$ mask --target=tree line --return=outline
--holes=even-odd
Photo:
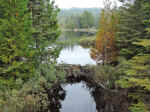
[[[99,19],[100,8],[99,10],[99,8],[93,9],[95,8],[83,9],[82,10],[77,8],[78,9],[69,9],[63,10],[60,12],[58,17],[60,26],[63,28],[68,29],[79,29],[94,28],[94,29],[98,28],[98,24],[97,23]]]

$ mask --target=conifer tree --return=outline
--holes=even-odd
[[[118,19],[117,14],[115,10],[116,9],[111,9],[111,2],[108,0],[105,3],[105,8],[102,10],[101,15],[100,21],[99,23],[100,27],[99,25],[99,30],[96,40],[96,49],[98,50],[100,59],[104,60],[103,61],[103,63],[109,63],[117,61],[117,52],[115,40],[117,28],[116,26],[118,22]]]
[[[39,70],[40,75],[45,76],[47,80],[57,82],[55,81],[59,81],[56,79],[60,79],[61,80],[63,76],[60,76],[56,75],[55,65],[56,61],[56,59],[58,56],[59,52],[61,48],[57,46],[56,45],[55,43],[60,33],[60,29],[59,31],[57,16],[59,9],[55,6],[54,1],[50,0],[30,0],[29,5],[28,4],[29,9],[32,14],[32,26],[34,29],[34,30],[33,34],[32,34],[35,45],[35,48],[36,54],[34,58],[36,63],[36,67],[38,71]],[[61,75],[63,74],[58,74]]]
[[[33,39],[31,38],[32,34],[32,24],[30,18],[30,13],[28,13],[28,9],[27,4],[28,6],[28,0],[1,0],[0,3],[0,50],[0,83],[7,85],[12,84],[13,80],[15,81],[18,78],[26,79],[30,77],[34,74],[34,68],[33,57],[34,53],[32,49],[33,47]]]
[[[120,29],[118,37],[119,46],[121,51],[121,55],[128,59],[128,61],[124,62],[124,67],[121,68],[123,72],[122,74],[123,74],[121,78],[118,82],[118,85],[120,85],[124,88],[132,88],[137,95],[133,95],[132,98],[138,101],[128,109],[132,112],[138,111],[149,112],[149,110],[146,99],[145,98],[145,93],[149,92],[150,90],[150,80],[149,75],[150,61],[150,36],[149,32],[150,18],[150,1],[148,0],[134,0],[134,2],[130,3],[124,3],[123,7],[119,10],[121,10],[120,19],[120,23],[119,27]],[[140,94],[138,93],[142,93],[142,95]]]
[[[79,20],[80,28],[92,28],[94,25],[94,18],[93,14],[87,11],[82,12],[84,13],[79,17]]]
[[[118,39],[117,38],[118,44],[118,48],[120,48],[120,55],[123,56],[128,59],[132,58],[134,56],[140,52],[138,47],[137,46],[133,44],[133,42],[138,41],[140,40],[138,39],[145,39],[149,38],[149,34],[148,36],[147,33],[146,29],[148,26],[149,25],[144,23],[150,18],[150,13],[149,9],[146,9],[147,6],[150,2],[150,1],[144,0],[134,0],[136,1],[129,3],[131,2],[125,2],[128,0],[124,0],[124,4],[123,5],[120,9],[120,22],[119,26]]]
[[[57,16],[59,9],[55,6],[53,1],[49,0],[30,0],[29,7],[30,10],[32,14],[32,18],[34,31],[33,36],[35,43],[35,47],[37,52],[36,59],[36,60],[40,61],[37,63],[41,63],[44,59],[46,59],[48,53],[50,52],[46,49],[50,46],[55,42],[58,37],[60,33],[59,29],[58,28]],[[52,56],[51,58],[57,57],[57,51],[56,48],[54,51],[56,51],[55,54],[53,51],[52,53],[52,48],[51,50],[52,54],[50,55]]]

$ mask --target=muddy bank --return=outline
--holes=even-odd
[[[95,88],[94,92],[93,90],[92,93],[92,94],[94,98],[96,103],[96,107],[98,111],[99,112],[128,112],[128,108],[130,104],[129,105],[129,101],[127,93],[125,90],[120,91],[116,93],[117,92],[113,92],[107,91],[103,89],[99,88]]]

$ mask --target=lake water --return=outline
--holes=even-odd
[[[60,54],[57,60],[58,63],[73,64],[88,65],[86,64],[90,65],[94,65],[97,63],[91,58],[90,53],[90,48],[84,48],[81,46],[77,44],[75,40],[78,40],[84,37],[80,35],[82,35],[82,34],[78,32],[67,32],[63,33],[60,37],[60,41],[65,41],[66,43],[65,47],[64,47],[60,53]],[[85,37],[89,35],[88,33],[86,36],[84,32]]]
[[[85,84],[82,81],[81,83],[77,83],[72,85],[70,84],[69,84],[65,86],[64,85],[64,89],[66,92],[66,97],[64,101],[62,101],[61,106],[62,104],[62,109],[61,107],[60,112],[96,112],[96,106],[95,102],[93,98],[90,94],[89,90],[87,89]]]
[[[61,51],[58,59],[57,60],[58,64],[59,63],[74,64],[87,65],[87,64],[94,65],[97,63],[91,58],[90,53],[90,49],[81,47],[82,46],[76,45],[71,48],[65,48]]]

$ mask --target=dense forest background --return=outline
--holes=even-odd
[[[99,8],[71,8],[69,9],[61,9],[61,10],[58,15],[58,17],[59,23],[62,28],[70,29],[77,28],[77,29],[84,28],[96,28],[94,29],[98,28],[98,24],[97,24],[99,20],[100,16],[100,13],[101,9]]]

